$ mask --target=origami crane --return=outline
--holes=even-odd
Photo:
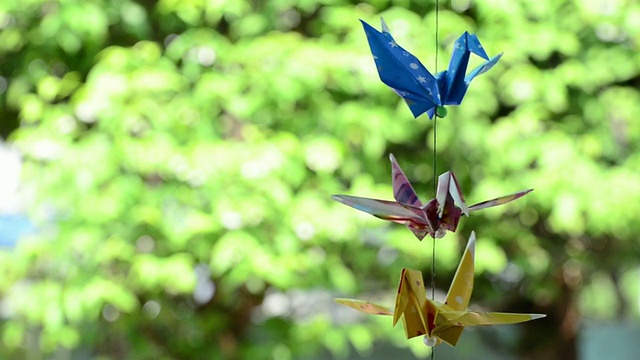
[[[463,98],[472,80],[477,76],[487,71],[499,61],[502,53],[489,59],[476,35],[465,32],[456,40],[451,59],[447,70],[440,72],[433,76],[417,58],[396,43],[383,19],[381,18],[382,32],[378,31],[367,23],[361,20],[381,80],[403,98],[416,118],[426,112],[429,118],[433,118],[434,113],[440,117],[446,116],[444,105],[459,105]],[[487,60],[465,76],[471,52]]]
[[[407,339],[423,335],[425,344],[429,346],[435,346],[444,342],[452,346],[456,345],[465,327],[488,325],[511,324],[529,321],[545,317],[544,314],[503,313],[497,312],[475,312],[467,310],[473,287],[474,278],[475,238],[476,233],[472,232],[462,258],[455,274],[450,288],[443,303],[427,298],[422,274],[419,270],[403,269],[393,311],[385,307],[361,300],[345,299],[335,299],[336,302],[369,314],[393,316],[393,326],[402,318]]]
[[[439,176],[438,181],[436,197],[423,206],[412,186],[392,154],[389,155],[392,166],[392,177],[394,197],[396,201],[381,200],[345,195],[332,195],[333,199],[344,204],[382,219],[406,225],[420,241],[428,234],[433,238],[443,238],[447,231],[455,232],[462,214],[469,216],[470,212],[504,204],[524,196],[534,189],[529,189],[505,196],[467,206],[456,178],[453,172],[447,171]]]

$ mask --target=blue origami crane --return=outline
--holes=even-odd
[[[456,40],[451,59],[447,70],[440,72],[433,76],[417,58],[396,43],[383,19],[381,19],[382,27],[381,33],[367,23],[361,20],[381,80],[403,98],[416,118],[426,112],[431,119],[435,113],[439,117],[447,116],[444,105],[460,105],[471,81],[477,76],[487,71],[499,61],[502,53],[489,59],[476,35],[465,32]],[[471,52],[487,60],[465,76]]]

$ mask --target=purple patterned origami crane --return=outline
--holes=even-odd
[[[456,41],[448,69],[433,76],[417,58],[396,43],[383,19],[381,19],[382,27],[381,33],[367,23],[361,20],[381,80],[403,98],[416,118],[426,112],[431,119],[434,113],[440,117],[446,116],[444,105],[459,105],[463,98],[472,80],[477,76],[487,71],[498,62],[502,54],[489,58],[476,35],[465,32]],[[487,60],[465,76],[471,52]]]
[[[440,175],[438,179],[436,198],[429,201],[426,205],[422,204],[412,186],[392,154],[390,154],[390,160],[392,164],[392,177],[394,197],[396,201],[381,200],[344,195],[332,195],[333,199],[344,204],[382,219],[406,225],[420,241],[428,234],[433,238],[443,238],[447,231],[455,232],[462,214],[469,215],[470,212],[508,203],[525,195],[534,189],[530,189],[479,203],[471,206],[467,206],[456,178],[453,172],[448,171]]]

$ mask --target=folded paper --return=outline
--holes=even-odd
[[[417,58],[396,43],[383,19],[381,19],[382,27],[382,33],[365,22],[361,20],[381,80],[403,98],[416,118],[426,112],[431,119],[435,113],[440,117],[446,116],[444,105],[459,105],[462,101],[465,94],[472,80],[477,76],[487,71],[498,62],[502,54],[489,58],[476,35],[465,32],[456,41],[448,69],[438,73],[434,77]],[[487,60],[468,74],[466,72],[471,52]]]
[[[509,313],[493,312],[474,312],[467,309],[474,285],[475,233],[472,232],[465,250],[445,299],[444,303],[428,299],[421,271],[410,269],[402,269],[400,282],[393,310],[366,301],[349,299],[336,299],[337,302],[368,314],[393,316],[394,327],[400,318],[403,322],[406,336],[409,339],[418,336],[424,336],[423,340],[426,345],[434,346],[444,342],[452,346],[456,345],[465,327],[491,325],[520,323],[544,317],[544,314]]]
[[[392,154],[389,155],[392,166],[392,177],[394,197],[396,201],[389,201],[345,195],[333,195],[332,198],[344,204],[382,219],[406,225],[420,241],[428,234],[434,238],[443,238],[447,231],[455,232],[462,214],[469,216],[470,212],[507,203],[528,194],[532,189],[525,190],[469,206],[465,202],[461,189],[453,172],[447,171],[439,176],[436,197],[423,205],[409,181]]]

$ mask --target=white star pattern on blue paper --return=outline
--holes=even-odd
[[[448,69],[434,75],[412,54],[399,45],[392,36],[386,24],[381,19],[382,31],[377,30],[362,20],[362,23],[378,70],[379,76],[383,83],[390,87],[399,95],[403,97],[415,118],[426,111],[431,119],[435,115],[439,116],[445,113],[440,109],[440,114],[436,114],[439,106],[450,105],[459,105],[472,79],[485,72],[494,65],[500,57],[500,55],[489,58],[485,54],[482,46],[476,36],[465,32],[455,41]],[[467,68],[471,52],[487,60],[467,75]],[[411,103],[406,97],[412,97]]]

